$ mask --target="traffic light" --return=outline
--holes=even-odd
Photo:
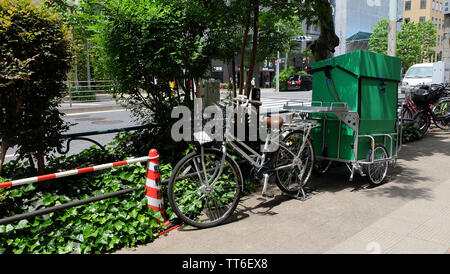
[[[298,36],[296,37],[296,41],[311,41],[312,39],[312,37],[303,35],[302,36]]]

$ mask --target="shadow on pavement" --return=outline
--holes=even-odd
[[[424,186],[424,183],[431,182],[430,178],[422,173],[419,165],[421,161],[427,161],[422,157],[428,157],[438,154],[444,154],[450,157],[450,136],[447,132],[432,130],[423,139],[403,145],[402,149],[399,154],[399,160],[394,168],[390,165],[387,182],[378,186],[374,186],[370,184],[367,178],[362,176],[356,171],[352,182],[349,181],[350,173],[349,169],[343,164],[339,164],[333,165],[327,173],[322,175],[312,175],[306,191],[310,194],[312,199],[318,194],[330,192],[334,193],[342,191],[361,192],[369,197],[376,197],[399,198],[403,200],[425,199],[429,200],[433,199],[432,188]],[[295,198],[284,194],[276,195],[273,199],[260,197],[260,192],[256,191],[252,194],[241,198],[241,201],[237,210],[224,224],[236,222],[246,218],[252,215],[277,215],[276,207],[287,201]],[[185,231],[197,229],[193,228],[184,227],[179,229]]]

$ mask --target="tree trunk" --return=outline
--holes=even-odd
[[[251,82],[253,77],[253,73],[256,60],[257,49],[258,43],[258,39],[259,23],[258,25],[259,17],[259,0],[253,0],[254,16],[253,21],[254,19],[253,26],[253,40],[251,57],[250,61],[248,74],[245,92],[245,95],[248,97],[250,93],[251,87]]]
[[[8,140],[4,139],[3,139],[1,144],[0,159],[0,176],[2,172],[2,167],[5,160],[6,153],[8,149]]]
[[[233,97],[236,97],[237,93],[236,95],[237,88],[236,90],[236,77],[235,72],[236,74],[235,67],[235,60],[233,55],[232,64],[232,82],[233,88],[232,86],[233,90]]]
[[[317,14],[320,27],[320,35],[318,39],[311,44],[311,50],[314,56],[315,61],[318,61],[330,58],[331,54],[336,50],[334,50],[339,44],[339,37],[335,34],[334,21],[333,23],[332,10],[331,6],[327,0],[315,0],[314,3],[314,9]]]
[[[38,174],[42,175],[43,174],[45,173],[45,166],[44,153],[40,152],[38,152],[36,156],[38,168]]]
[[[246,16],[245,29],[243,39],[241,46],[240,55],[240,64],[239,69],[240,73],[239,82],[239,94],[243,94],[243,86],[244,80],[243,82],[244,74],[244,63],[245,49],[247,42],[248,35],[249,29],[251,12],[251,8],[249,7],[248,7]]]

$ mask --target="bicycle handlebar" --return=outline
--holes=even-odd
[[[238,97],[232,99],[232,100],[244,103],[245,107],[247,107],[249,103],[254,105],[257,106],[261,106],[263,102],[255,100],[250,100],[243,95],[238,95]]]

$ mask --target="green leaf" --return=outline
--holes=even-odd
[[[125,225],[122,221],[118,220],[120,221],[116,221],[114,224],[114,228],[118,231],[122,230],[123,226]]]

